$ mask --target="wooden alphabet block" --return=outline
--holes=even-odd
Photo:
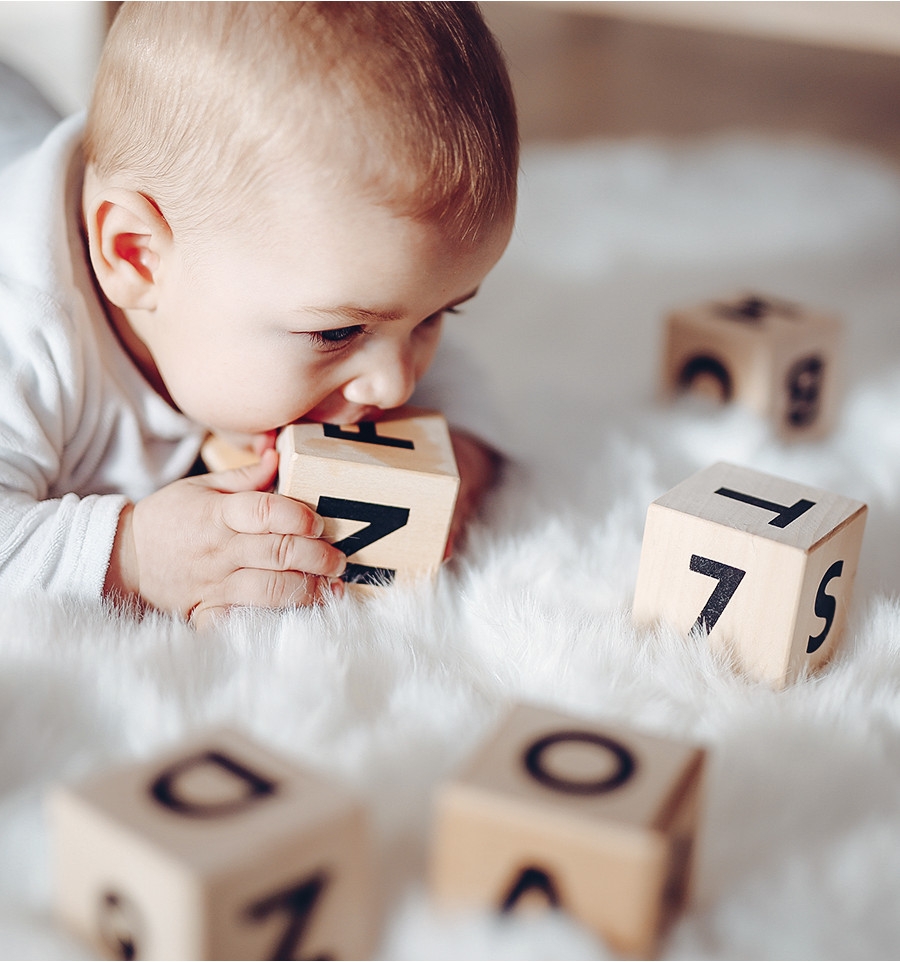
[[[618,951],[650,957],[665,926],[687,897],[693,844],[699,813],[705,752],[699,747],[520,704],[438,797],[430,879],[435,897],[446,906],[485,905],[507,912],[538,905],[561,908],[595,931]]]
[[[696,391],[723,401],[737,400],[771,421],[781,438],[798,440],[821,436],[833,427],[838,405],[841,356],[839,341],[841,326],[838,318],[781,300],[748,293],[729,299],[712,301],[674,312],[667,317],[662,372],[664,391],[670,397],[684,390]]]
[[[316,423],[295,423],[281,430],[277,443],[280,459],[278,491],[306,503],[326,519],[325,538],[349,556],[344,580],[356,586],[377,586],[436,574],[443,561],[459,484],[459,477],[447,423],[441,414],[408,408],[388,413],[382,420],[343,427]]]
[[[221,436],[211,433],[204,442],[201,448],[201,457],[205,465],[210,472],[223,471],[248,466],[256,463],[261,459],[253,451],[236,446]]]
[[[108,957],[130,959],[372,958],[376,935],[375,891],[364,812],[341,785],[306,771],[232,731],[220,730],[188,743],[162,757],[105,772],[74,786],[57,788],[47,803],[54,840],[58,913],[64,922]]]
[[[832,656],[842,636],[859,557],[867,510],[861,502],[745,468],[720,462],[692,476],[649,505],[633,607],[634,622],[642,626],[661,618],[685,633],[706,633],[710,644],[728,649],[748,675],[781,687],[805,671],[818,669]]]

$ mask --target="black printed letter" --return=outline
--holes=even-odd
[[[217,751],[207,751],[183,759],[173,764],[157,777],[150,787],[150,792],[157,802],[177,813],[188,817],[213,818],[234,814],[254,804],[263,797],[273,794],[277,787],[276,783],[258,774],[226,755]],[[178,780],[204,766],[214,766],[213,774],[227,781],[226,796],[219,801],[193,801],[179,792]]]
[[[785,528],[811,508],[815,506],[815,502],[804,499],[800,499],[792,505],[788,506],[778,504],[727,488],[720,488],[715,491],[716,494],[771,511],[776,513],[776,517],[769,521],[769,525],[781,528]]]
[[[833,563],[826,572],[819,585],[815,602],[815,612],[816,616],[825,620],[825,625],[820,634],[814,637],[809,635],[807,653],[811,654],[818,650],[824,642],[832,626],[836,611],[836,601],[834,597],[826,593],[825,589],[833,578],[840,577],[842,573],[843,561],[839,560]]]
[[[505,913],[511,912],[522,898],[531,892],[540,892],[546,900],[548,906],[556,908],[560,906],[560,899],[556,888],[550,875],[542,869],[531,866],[522,870],[510,887],[501,904],[501,911]]]
[[[356,426],[358,430],[343,430],[340,426],[331,424],[323,424],[324,433],[326,437],[414,450],[414,444],[412,440],[383,436],[378,434],[376,428],[376,422],[363,421]]]
[[[289,917],[288,927],[268,958],[275,960],[289,960],[299,958],[300,945],[317,902],[328,882],[327,873],[320,872],[287,889],[277,892],[254,904],[246,910],[247,916],[254,921],[260,921],[277,911],[284,911]]]
[[[409,509],[386,505],[321,496],[316,511],[323,517],[369,522],[367,526],[333,544],[348,557],[406,525],[409,518]],[[390,568],[381,568],[357,564],[348,564],[342,579],[347,582],[367,584],[388,584],[393,581],[396,571]]]
[[[746,573],[742,570],[698,555],[692,555],[690,562],[690,570],[717,579],[718,583],[701,612],[691,630],[692,633],[701,630],[711,632],[737,588]]]
[[[529,774],[542,785],[562,793],[581,795],[599,794],[615,790],[629,780],[635,771],[636,761],[626,747],[612,739],[592,732],[574,730],[558,732],[542,737],[531,744],[524,754],[523,763]],[[609,776],[592,781],[576,781],[556,775],[544,767],[542,757],[545,751],[562,742],[579,742],[597,746],[604,752],[611,753],[616,763],[616,768]]]

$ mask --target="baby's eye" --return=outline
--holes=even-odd
[[[314,332],[309,332],[308,336],[319,346],[333,349],[352,340],[365,333],[365,328],[359,325],[345,327]]]

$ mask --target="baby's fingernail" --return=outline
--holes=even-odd
[[[339,580],[334,580],[330,582],[330,589],[335,598],[342,598],[345,592],[345,586],[343,582]]]
[[[320,515],[313,515],[311,526],[311,536],[317,538],[321,537],[324,532],[325,526],[325,521]]]

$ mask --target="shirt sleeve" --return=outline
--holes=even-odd
[[[127,498],[115,494],[80,496],[65,492],[60,480],[67,440],[84,413],[83,382],[87,380],[67,342],[52,304],[40,296],[17,290],[0,276],[0,591],[8,596],[38,589],[57,596],[67,595],[96,600],[101,597],[119,516]]]

